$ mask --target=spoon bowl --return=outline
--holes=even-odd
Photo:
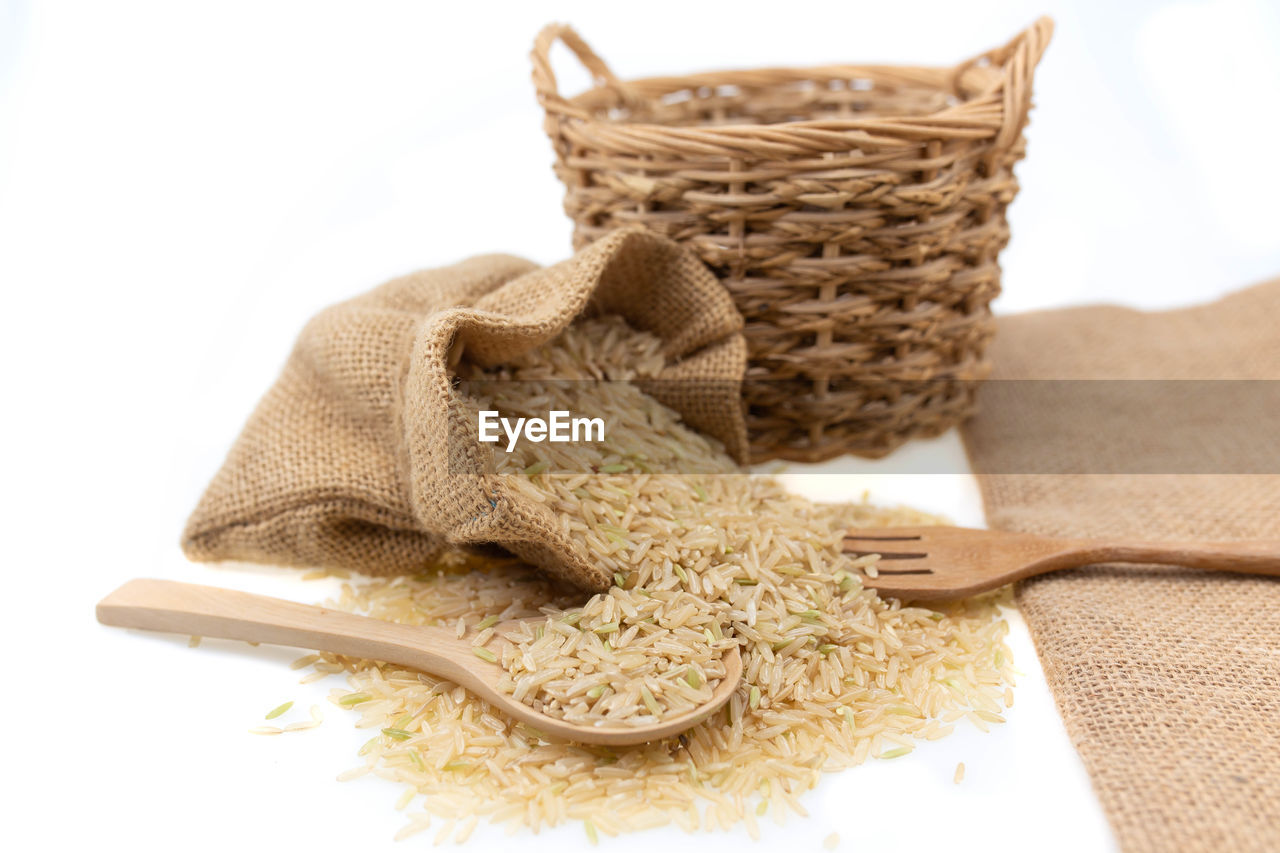
[[[502,666],[478,656],[471,641],[439,627],[404,625],[326,608],[232,590],[154,579],[135,579],[115,590],[96,605],[97,620],[106,625],[306,648],[407,666],[459,684],[509,717],[522,721],[546,735],[582,743],[616,746],[644,743],[675,735],[701,722],[727,702],[741,680],[742,662],[738,646],[725,650],[723,657],[725,675],[704,705],[645,725],[582,725],[548,716],[502,692],[498,684],[507,674]],[[541,617],[496,624],[497,633],[517,627],[519,621],[543,623]]]

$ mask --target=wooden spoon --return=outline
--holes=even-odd
[[[500,691],[497,685],[506,673],[502,666],[477,657],[471,641],[439,627],[411,626],[239,591],[152,579],[136,579],[124,584],[97,604],[97,621],[108,625],[314,649],[354,657],[404,665],[459,684],[506,715],[526,723],[545,734],[577,742],[616,746],[650,742],[680,733],[698,723],[725,704],[738,685],[743,671],[738,646],[726,650],[722,658],[726,673],[706,704],[650,725],[634,726],[581,725],[550,717]],[[495,624],[497,631],[518,626],[520,621],[543,623],[542,617]]]

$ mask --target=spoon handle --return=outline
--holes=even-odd
[[[499,669],[476,658],[468,643],[439,628],[403,625],[325,608],[232,590],[154,579],[135,579],[124,584],[96,605],[97,620],[106,625],[305,648],[404,665],[432,673],[468,687],[479,687],[476,665]]]

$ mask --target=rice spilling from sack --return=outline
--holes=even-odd
[[[489,395],[473,404],[512,416],[543,416],[552,408],[606,418],[606,441],[594,445],[521,442],[512,453],[495,452],[495,468],[513,487],[553,508],[573,543],[615,576],[615,587],[586,601],[517,561],[457,553],[424,575],[345,585],[336,606],[400,623],[450,625],[509,673],[505,689],[543,713],[586,724],[643,725],[705,702],[724,675],[722,652],[740,646],[744,677],[725,708],[677,738],[634,748],[595,747],[552,741],[526,724],[513,722],[449,682],[392,665],[322,655],[318,668],[346,667],[351,690],[333,692],[333,702],[361,713],[358,725],[376,732],[361,751],[366,763],[345,776],[371,772],[408,786],[404,800],[425,796],[404,835],[443,819],[439,839],[469,834],[477,817],[530,828],[581,820],[590,838],[675,822],[688,830],[743,824],[755,836],[759,816],[805,812],[797,798],[823,774],[874,758],[895,758],[967,721],[983,729],[1001,721],[1014,675],[995,596],[933,610],[881,599],[860,581],[874,560],[841,554],[842,533],[850,527],[933,523],[939,520],[908,509],[883,509],[869,504],[823,505],[789,494],[771,477],[742,474],[717,443],[685,427],[675,413],[625,380],[653,376],[663,364],[658,340],[610,317],[580,321],[550,343],[497,370],[468,372]],[[495,632],[497,622],[539,616],[518,631]]]

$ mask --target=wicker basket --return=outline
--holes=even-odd
[[[1033,73],[1053,31],[1045,17],[1004,46],[950,68],[849,66],[716,72],[622,82],[570,27],[551,24],[538,35],[533,52],[533,77],[566,191],[565,209],[575,223],[575,247],[581,247],[617,227],[639,224],[689,244],[723,281],[745,318],[751,363],[744,389],[753,459],[821,460],[848,452],[879,457],[911,437],[936,435],[967,417],[987,367],[983,354],[994,328],[988,305],[1001,287],[997,256],[1010,237],[1004,211],[1019,189],[1011,168],[1021,158]],[[560,39],[594,75],[597,86],[571,99],[559,95],[548,54]]]

